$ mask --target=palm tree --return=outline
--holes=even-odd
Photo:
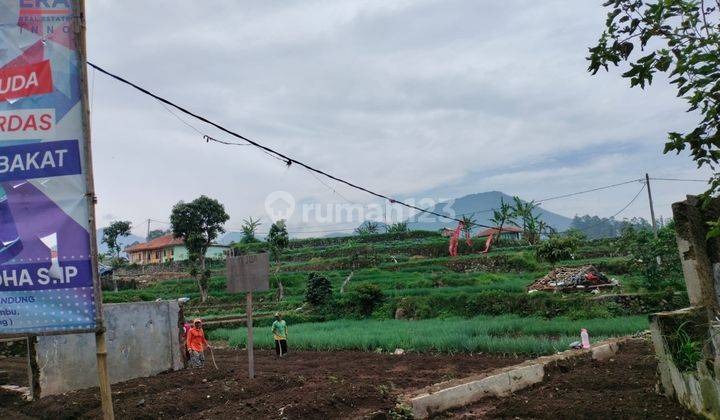
[[[555,235],[557,233],[556,229],[551,226],[544,221],[543,220],[539,220],[538,225],[538,230],[540,235],[547,234],[545,235],[551,236]]]
[[[533,201],[529,202],[525,202],[517,196],[513,196],[514,206],[512,206],[512,211],[510,223],[523,229],[523,234],[530,244],[534,244],[537,240],[539,216],[533,214],[534,211],[539,205]],[[520,219],[521,223],[516,219]]]
[[[504,225],[509,221],[512,215],[512,208],[510,204],[505,202],[501,196],[501,200],[499,209],[493,209],[493,217],[489,219],[494,225],[498,227],[498,232],[497,239],[494,241],[499,244],[502,233]]]
[[[379,233],[380,228],[379,223],[371,221],[367,221],[354,230],[356,234],[363,235],[371,235]]]
[[[474,217],[474,212],[473,214],[467,215],[462,216],[461,219],[464,226],[463,228],[463,232],[464,232],[469,236],[471,232],[472,229],[477,225],[477,221]]]
[[[408,224],[407,222],[398,222],[390,225],[386,226],[387,233],[405,233],[409,231]]]

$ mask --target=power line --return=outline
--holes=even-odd
[[[337,192],[335,188],[326,183],[313,172],[309,170],[307,171],[321,184],[327,188],[332,191],[332,193],[338,196],[348,203],[349,204],[354,204],[352,205],[358,204],[351,201],[338,192]]]
[[[587,193],[611,188],[629,184],[636,182],[641,182],[643,179],[635,179],[590,189],[551,197],[539,200],[531,200],[537,204],[541,204],[548,201],[575,196]],[[470,214],[491,212],[497,209],[494,208],[490,209],[487,209],[472,211],[461,213],[456,214],[456,216],[462,216]]]
[[[237,133],[204,117],[151,92],[144,88],[104,69],[88,61],[87,64],[104,74],[121,82],[159,101],[176,109],[185,114],[195,118],[224,132],[245,141],[258,148],[281,158],[289,165],[296,164],[316,173],[327,177],[369,194],[406,207],[447,219],[462,222],[462,220],[444,215],[440,213],[429,211],[382,194],[337,177],[286,155],[269,147],[263,145]],[[481,224],[476,224],[482,227],[491,227]]]
[[[646,184],[643,184],[641,188],[638,192],[629,203],[617,212],[610,217],[610,218],[614,218],[616,217],[623,212],[633,204],[642,192],[646,187]]]
[[[605,186],[595,188],[567,194],[555,196],[543,199],[537,200],[536,199],[536,203],[539,204],[549,201],[559,199],[566,198],[583,194],[611,188],[628,184],[642,181],[642,179],[634,179],[630,180]]]
[[[691,182],[702,182],[706,183],[710,181],[708,180],[694,179],[689,179],[669,178],[650,178],[651,180],[666,181],[670,181]]]
[[[607,219],[613,219],[623,212],[633,204],[644,190],[647,185],[643,183],[641,188],[629,202],[622,208]],[[578,230],[585,231],[592,229],[605,223],[605,221],[601,221],[597,223],[583,228],[577,228]]]

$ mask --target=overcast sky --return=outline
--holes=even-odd
[[[189,1],[94,0],[87,2],[89,60],[284,153],[379,192],[406,198],[446,198],[493,190],[534,200],[645,176],[688,178],[706,178],[686,155],[662,155],[666,132],[691,129],[697,117],[685,113],[685,105],[662,77],[646,90],[630,89],[617,70],[593,77],[587,71],[586,52],[600,34],[606,15],[598,0],[301,1]],[[168,221],[172,204],[206,194],[224,203],[231,217],[228,228],[237,231],[243,218],[265,216],[264,200],[272,191],[289,191],[298,201],[326,203],[343,200],[301,167],[289,167],[252,148],[209,144],[155,101],[90,70],[93,147],[99,226],[117,218],[134,221],[137,233],[144,236],[146,218]],[[615,189],[548,203],[546,208],[568,216],[588,213],[607,217],[624,207],[642,186],[632,184]],[[703,189],[702,183],[657,182],[652,186],[659,215],[670,216],[670,203]],[[372,202],[370,197],[329,181],[325,183],[351,202]],[[641,197],[619,217],[649,216],[646,197]],[[233,139],[188,119],[198,130],[224,140]]]

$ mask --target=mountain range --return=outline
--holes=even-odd
[[[508,203],[513,203],[513,197],[499,191],[491,191],[467,195],[453,200],[442,202],[427,210],[442,214],[446,214],[451,217],[459,218],[463,215],[471,215],[478,224],[491,226],[495,225],[489,220],[492,216],[492,209],[497,209],[500,205],[501,199]],[[421,216],[415,216],[407,220],[409,229],[414,230],[429,230],[436,231],[443,228],[455,229],[457,222],[426,214]],[[570,225],[573,219],[539,207],[536,211],[541,219],[558,231],[566,230]],[[242,237],[242,233],[237,231],[227,231],[215,242],[225,245],[235,242],[239,242]],[[133,234],[119,239],[122,249],[137,242],[144,242],[145,238]],[[109,249],[102,242],[103,227],[97,230],[98,246],[99,252],[106,253]],[[331,232],[325,235],[326,237],[345,236],[352,235],[345,230],[340,230],[336,232]],[[384,232],[385,223],[379,223],[381,232]],[[264,239],[261,235],[257,235],[259,239]],[[360,226],[364,225],[368,222],[363,222]],[[292,227],[288,230],[293,231]]]
[[[453,200],[439,203],[428,210],[460,219],[464,215],[472,216],[479,225],[495,226],[490,220],[493,215],[492,210],[500,207],[501,199],[510,204],[514,202],[512,197],[499,191],[486,192],[467,195]],[[410,230],[438,230],[444,228],[456,228],[457,222],[428,214],[420,216],[415,216],[407,220]],[[559,231],[567,230],[573,219],[539,207],[535,211],[545,223]],[[453,212],[447,212],[450,208]]]

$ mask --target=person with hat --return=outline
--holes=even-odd
[[[189,361],[190,367],[196,368],[200,368],[204,366],[204,352],[205,348],[209,348],[210,346],[204,335],[204,331],[202,327],[202,320],[198,318],[193,320],[193,325],[188,331],[186,345],[190,356]]]
[[[283,357],[287,352],[287,344],[288,330],[287,326],[286,321],[282,319],[282,316],[280,312],[275,312],[275,320],[272,324],[271,330],[273,334],[275,342],[276,358]]]

